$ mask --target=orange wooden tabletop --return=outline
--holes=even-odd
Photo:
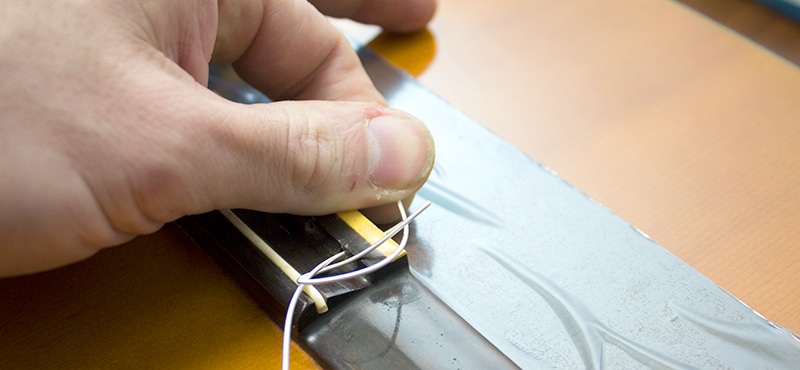
[[[800,70],[679,4],[668,1],[602,0],[559,2],[540,0],[440,0],[439,12],[428,32],[403,38],[382,36],[370,45],[418,76],[422,83],[653,237],[656,241],[771,320],[800,332],[800,163]],[[0,280],[0,368],[278,368],[280,332],[217,267],[172,224],[157,233],[102,252],[86,261],[46,273]],[[294,368],[314,367],[313,362],[296,351]]]

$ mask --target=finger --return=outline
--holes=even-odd
[[[427,178],[433,164],[433,144],[429,134],[421,122],[404,113],[374,104],[312,101],[308,102],[285,102],[246,107],[232,106],[231,115],[239,115],[240,122],[250,122],[249,126],[224,146],[231,149],[230,167],[242,166],[241,160],[245,158],[247,168],[262,168],[250,184],[243,184],[244,188],[236,192],[241,194],[249,189],[252,196],[233,200],[242,201],[241,205],[258,205],[269,211],[299,214],[323,214],[342,210],[368,207],[404,199],[413,195]],[[240,196],[227,190],[233,196]]]
[[[420,122],[407,114],[374,103],[310,101],[300,102],[281,102],[257,105],[242,105],[226,101],[210,93],[193,99],[192,108],[177,106],[169,119],[187,124],[178,125],[167,135],[154,132],[151,139],[158,150],[137,157],[138,176],[132,179],[136,202],[145,218],[166,222],[185,214],[194,214],[220,208],[248,208],[269,212],[303,214],[324,214],[349,209],[365,208],[408,198],[424,183],[431,169],[433,160],[433,144],[428,132]]]
[[[380,25],[385,31],[401,33],[417,31],[423,29],[433,16],[436,9],[436,0],[310,0],[321,12],[332,17],[347,18],[363,23]]]
[[[243,79],[275,100],[294,99],[384,101],[361,66],[360,62],[346,39],[307,1],[285,0],[266,1],[261,8],[255,7],[252,1],[240,0],[224,2],[219,7],[219,29],[213,59],[217,63],[232,63],[237,72]]]
[[[314,7],[303,1],[274,1],[259,9],[248,8],[244,9],[237,6],[253,6],[252,2],[232,2],[220,8],[220,19],[214,61],[221,62],[233,62],[238,74],[251,84],[274,99],[290,98],[295,99],[350,100],[385,102],[366,74],[352,48],[344,38]],[[397,219],[397,210],[392,205],[368,212],[376,222],[387,222]],[[367,8],[364,14],[373,12]],[[409,20],[408,16],[398,18]]]

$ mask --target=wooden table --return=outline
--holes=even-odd
[[[539,0],[509,0],[493,3],[476,0],[440,0],[440,10],[428,33],[403,38],[381,37],[371,45],[418,76],[421,82],[589,194],[772,321],[800,331],[800,145],[800,70],[677,3],[666,1],[605,0],[562,2]],[[131,367],[176,368],[278,368],[280,331],[172,224],[157,233],[100,253],[88,261],[37,275],[0,280],[0,368],[108,368]],[[305,356],[294,353],[295,369],[315,366]]]

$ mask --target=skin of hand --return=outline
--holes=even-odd
[[[68,0],[52,2],[0,1],[0,68],[5,74],[0,93],[0,277],[46,270],[86,258],[99,250],[154,231],[182,216],[224,208],[243,208],[308,215],[378,206],[409,198],[424,183],[433,165],[433,141],[422,123],[407,114],[387,107],[367,76],[348,43],[317,9],[339,16],[382,25],[386,30],[404,32],[422,28],[434,14],[434,0],[317,0],[312,3],[295,0],[146,1],[118,0]],[[231,63],[242,78],[278,102],[258,105],[242,105],[225,100],[206,88],[209,63]]]

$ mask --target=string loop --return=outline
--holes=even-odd
[[[290,362],[290,352],[291,334],[295,309],[305,286],[326,284],[356,278],[380,270],[396,259],[403,251],[407,244],[410,232],[409,225],[418,215],[430,206],[431,202],[426,202],[411,214],[407,215],[402,202],[398,200],[397,205],[401,215],[401,221],[384,233],[385,235],[364,250],[348,258],[334,264],[334,262],[344,257],[347,253],[343,251],[328,258],[317,265],[313,269],[297,278],[298,286],[291,298],[284,321],[282,350],[282,370],[288,370]],[[360,269],[335,275],[320,277],[316,276],[362,258],[402,231],[403,232],[401,241],[392,253],[378,262]]]

